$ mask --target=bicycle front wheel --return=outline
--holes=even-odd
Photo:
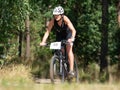
[[[58,82],[62,80],[63,75],[63,71],[61,74],[60,71],[60,67],[61,69],[60,64],[58,57],[59,56],[54,55],[51,60],[50,65],[50,78],[52,83]]]

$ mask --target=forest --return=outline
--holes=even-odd
[[[93,82],[99,82],[97,81],[104,82],[108,81],[111,82],[119,82],[120,70],[120,23],[119,19],[120,5],[120,0],[0,0],[0,61],[1,69],[5,68],[11,64],[16,64],[14,65],[20,64],[29,65],[31,68],[30,74],[31,73],[33,77],[44,78],[49,78],[49,65],[50,59],[53,55],[52,51],[48,48],[44,47],[40,47],[39,44],[41,41],[45,31],[46,25],[53,16],[52,14],[54,7],[60,5],[64,8],[65,12],[64,14],[69,17],[74,26],[76,30],[76,35],[74,45],[74,51],[75,57],[77,60],[79,70],[80,78],[79,76],[81,83],[82,81]],[[51,42],[55,40],[55,36],[54,32],[51,32],[47,42]]]

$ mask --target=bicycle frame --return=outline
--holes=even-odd
[[[60,68],[59,67],[60,74],[61,76],[64,71],[63,69],[65,69],[64,63],[65,64],[66,63],[67,65],[68,59],[66,48],[66,42],[65,40],[62,44],[62,48],[59,50],[55,50],[54,56],[55,55],[57,55],[59,60]]]

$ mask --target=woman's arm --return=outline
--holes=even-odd
[[[64,16],[64,20],[65,22],[68,26],[72,32],[72,36],[71,39],[76,39],[75,38],[76,34],[76,31],[72,23],[68,17],[66,16]],[[74,41],[75,40],[73,40],[73,41]]]
[[[45,45],[46,43],[46,41],[52,28],[54,24],[54,19],[52,19],[49,23],[47,27],[46,26],[46,31],[44,35],[40,44],[41,45]]]

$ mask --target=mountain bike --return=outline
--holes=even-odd
[[[55,81],[59,79],[61,82],[65,82],[66,80],[68,81],[72,81],[79,82],[79,76],[77,63],[75,58],[74,63],[74,74],[75,74],[71,79],[69,76],[69,63],[66,49],[66,45],[69,43],[65,40],[60,41],[62,42],[55,42],[51,43],[50,48],[50,49],[54,49],[54,55],[53,55],[51,60],[50,63],[50,78],[52,83],[57,82]]]

